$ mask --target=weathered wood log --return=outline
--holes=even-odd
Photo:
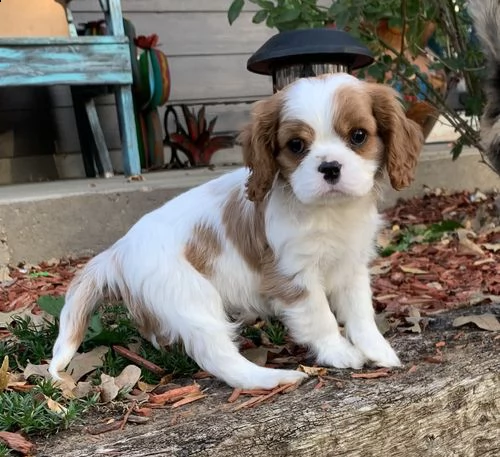
[[[405,365],[403,369],[391,371],[390,376],[377,379],[353,379],[349,370],[332,370],[335,380],[330,379],[324,387],[315,390],[317,379],[310,379],[296,390],[253,408],[234,411],[235,407],[248,398],[240,398],[236,403],[226,403],[232,389],[212,380],[200,380],[201,387],[206,388],[207,398],[179,409],[157,409],[151,422],[139,425],[129,424],[122,430],[91,437],[83,430],[73,430],[38,443],[39,455],[54,457],[70,456],[75,457],[107,455],[128,457],[151,456],[179,457],[190,456],[225,457],[301,457],[360,456],[449,457],[500,456],[500,359],[498,349],[500,339],[497,333],[487,332],[468,327],[453,329],[451,323],[453,316],[481,311],[474,309],[439,317],[421,334],[400,334],[392,339]],[[436,343],[443,342],[439,345],[443,361],[435,364]],[[490,305],[488,311],[500,312],[500,306]]]

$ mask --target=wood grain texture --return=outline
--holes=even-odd
[[[240,17],[231,27],[228,23],[226,13],[222,12],[179,12],[158,14],[152,11],[125,14],[126,18],[132,21],[138,35],[149,35],[156,33],[159,37],[159,48],[169,57],[175,56],[220,55],[243,54],[250,54],[254,52],[269,38],[277,32],[261,24],[257,25],[252,22],[253,13],[242,13]],[[95,13],[82,12],[74,14],[76,23],[82,23],[98,19],[99,15]]]
[[[172,12],[207,11],[213,11],[226,12],[229,7],[231,0],[121,0],[123,13],[148,11],[159,12]],[[71,7],[73,11],[91,11],[100,12],[99,3],[95,0],[77,0],[72,2]],[[258,11],[258,7],[250,2],[246,2],[245,11]]]
[[[218,382],[199,380],[208,395],[204,400],[178,410],[164,409],[156,412],[151,423],[139,426],[128,425],[123,431],[104,434],[83,442],[80,429],[61,435],[57,441],[37,443],[40,455],[53,457],[101,455],[111,450],[115,457],[161,456],[178,457],[196,456],[201,457],[336,457],[340,456],[359,457],[461,457],[498,456],[500,449],[500,359],[495,334],[468,329],[452,329],[451,323],[457,312],[444,315],[433,321],[423,335],[399,335],[392,340],[406,365],[404,369],[382,379],[352,379],[348,370],[336,370],[334,375],[341,380],[339,385],[333,382],[318,390],[314,389],[317,380],[311,379],[295,391],[254,409],[232,411],[238,403],[226,403],[232,390]],[[426,363],[423,359],[436,351],[435,342],[446,340],[443,364]],[[485,309],[499,313],[500,305],[488,305]],[[418,365],[415,372],[407,372],[412,363]],[[457,313],[482,312],[476,310],[461,310]]]
[[[0,39],[0,86],[71,84],[77,85],[92,84],[131,84],[132,78],[130,70],[130,55],[126,38],[120,37],[78,37],[80,38],[24,39]]]

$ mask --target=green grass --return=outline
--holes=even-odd
[[[13,455],[11,450],[4,444],[0,442],[0,457],[12,457]]]
[[[97,401],[95,397],[83,400],[65,400],[56,388],[48,385],[46,380],[42,385],[36,387],[28,392],[6,392],[0,393],[0,430],[14,432],[22,432],[28,435],[48,435],[66,428],[81,419],[82,415]],[[66,408],[65,412],[59,414],[49,409],[45,395],[58,402]]]
[[[286,340],[287,331],[285,327],[284,327],[282,323],[276,320],[270,320],[272,321],[267,321],[263,329],[267,335],[271,343],[279,346],[285,344]]]
[[[400,252],[407,251],[414,243],[429,243],[439,241],[446,235],[463,226],[459,222],[452,220],[446,220],[441,222],[422,227],[419,226],[415,227],[410,226],[400,231],[395,237],[392,243],[383,249],[379,250],[379,255],[382,257],[386,257],[391,255],[396,252]]]

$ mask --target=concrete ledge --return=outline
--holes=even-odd
[[[225,173],[235,167],[218,167],[212,170],[204,169],[157,172],[146,175],[143,182],[129,182],[122,176],[107,179],[58,181],[46,183],[22,184],[0,187],[0,266],[8,262],[15,263],[22,261],[34,262],[55,257],[93,254],[106,248],[126,232],[141,216],[182,192]],[[452,161],[447,148],[443,145],[426,146],[418,168],[416,181],[411,188],[399,193],[388,189],[381,207],[391,206],[400,197],[404,198],[423,193],[424,186],[445,188],[450,190],[479,189],[486,191],[500,187],[500,178],[481,163],[479,154],[473,150],[465,150],[457,161]]]

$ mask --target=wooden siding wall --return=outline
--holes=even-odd
[[[254,75],[246,70],[246,62],[249,56],[275,32],[262,25],[256,25],[250,22],[256,7],[250,3],[237,21],[231,27],[227,20],[227,9],[231,0],[122,0],[124,16],[135,24],[137,35],[159,34],[160,48],[168,55],[172,81],[171,103],[208,103],[220,101],[242,101],[256,99],[271,94],[271,83],[269,77]],[[71,153],[80,150],[75,129],[69,90],[65,87],[51,88],[53,103],[53,112],[58,128],[57,150],[61,153]],[[230,131],[238,129],[247,118],[249,105],[221,105],[207,107],[207,116],[218,116],[216,131]],[[98,102],[99,113],[109,149],[119,149],[120,143],[113,97],[102,97]],[[76,24],[100,18],[98,0],[73,0],[72,9]]]

